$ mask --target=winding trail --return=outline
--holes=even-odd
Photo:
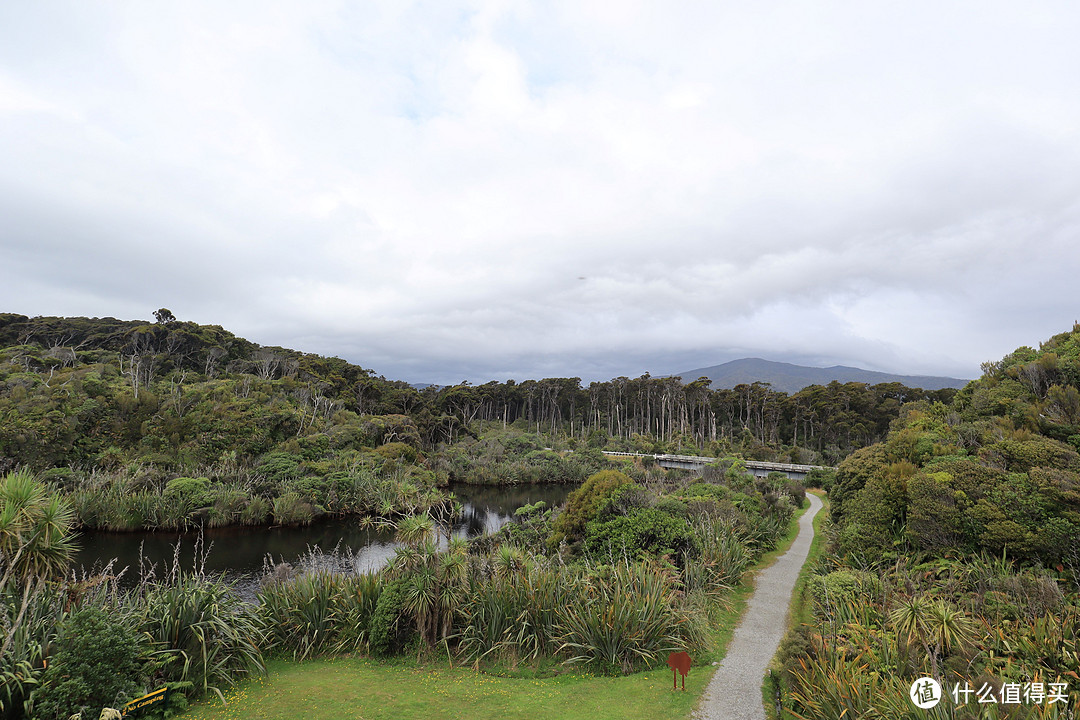
[[[775,654],[786,629],[786,622],[793,589],[800,570],[806,560],[814,533],[812,522],[823,503],[815,494],[807,493],[811,508],[800,518],[798,535],[789,549],[770,566],[758,574],[754,593],[727,649],[725,657],[706,689],[696,715],[699,720],[765,720],[761,689],[767,667]]]

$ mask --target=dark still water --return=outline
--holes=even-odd
[[[324,554],[337,549],[336,558],[361,572],[380,569],[392,555],[397,545],[392,531],[361,529],[357,518],[334,518],[303,527],[239,527],[208,529],[203,532],[203,566],[208,574],[223,574],[246,597],[253,597],[267,555],[272,556],[274,562],[284,561],[297,566],[305,561],[321,564],[331,562]],[[190,569],[195,565],[199,532],[140,532],[130,533],[84,532],[77,541],[81,548],[75,558],[74,567],[90,571],[114,560],[113,573],[128,567],[124,578],[131,584],[140,577],[140,562],[147,571],[152,567],[159,577],[171,564],[179,541],[181,568]],[[562,504],[576,485],[526,484],[500,487],[467,485],[455,485],[450,488],[464,507],[464,516],[455,524],[454,535],[472,537],[497,530],[511,520],[516,508],[543,500],[550,506]]]

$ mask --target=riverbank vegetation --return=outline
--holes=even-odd
[[[263,629],[255,616],[225,583],[194,570],[182,570],[177,562],[167,568],[147,568],[134,589],[122,589],[110,566],[94,576],[75,576],[66,571],[75,546],[72,535],[73,512],[67,502],[23,470],[0,477],[0,662],[0,718],[67,718],[81,707],[98,710],[164,685],[175,690],[172,709],[183,708],[185,693],[219,692],[262,667]]]
[[[145,572],[134,588],[123,588],[109,570],[86,579],[64,574],[72,514],[65,501],[26,472],[9,473],[3,480],[1,518],[24,518],[6,525],[3,628],[9,642],[3,661],[3,717],[64,718],[83,705],[91,717],[102,706],[119,704],[150,688],[172,683],[175,703],[182,705],[184,694],[222,693],[238,681],[261,671],[268,656],[299,660],[356,652],[377,657],[442,657],[474,667],[576,667],[601,676],[662,667],[668,652],[684,648],[700,659],[711,654],[724,593],[737,584],[746,567],[780,540],[802,500],[802,488],[781,476],[757,481],[734,464],[725,474],[711,468],[702,479],[636,467],[632,476],[610,470],[596,473],[574,492],[564,508],[523,507],[518,521],[495,535],[438,544],[439,526],[432,514],[413,515],[396,523],[402,545],[388,566],[376,574],[358,575],[350,565],[297,570],[284,566],[269,568],[256,604],[245,605],[219,580],[174,566]],[[99,680],[104,667],[125,669],[108,684]]]
[[[616,467],[600,451],[671,452],[827,464],[882,437],[906,400],[951,398],[952,390],[926,392],[896,384],[814,386],[789,396],[760,383],[713,391],[703,382],[645,376],[582,384],[576,377],[416,389],[342,360],[254,344],[219,327],[180,321],[161,308],[154,322],[0,315],[0,472],[22,467],[32,469],[70,500],[79,526],[106,530],[173,529],[228,525],[303,524],[327,514],[358,515],[393,520],[423,511],[446,500],[439,488],[451,482],[506,484],[540,481],[578,484],[597,470]]]
[[[1075,718],[1080,704],[1080,394],[1080,328],[1047,340],[1039,350],[1022,347],[1002,360],[985,364],[983,376],[963,389],[950,404],[926,403],[905,407],[885,441],[856,452],[839,466],[832,489],[833,527],[830,548],[806,587],[813,618],[790,634],[780,655],[784,666],[785,704],[795,718],[863,717],[874,711],[886,717],[994,717]],[[938,679],[948,696],[935,710],[918,710],[907,697],[913,680],[925,676]],[[956,687],[967,704],[957,705],[951,694]]]

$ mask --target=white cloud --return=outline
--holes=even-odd
[[[513,375],[667,372],[744,353],[828,360],[901,371],[973,374],[979,362],[1068,327],[1080,250],[1076,250],[1080,97],[1073,91],[1080,13],[1065,3],[961,3],[944,7],[780,3],[728,4],[465,2],[467,3],[196,3],[117,6],[26,4],[0,8],[0,205],[4,309],[39,314],[128,315],[167,305],[182,317],[222,324],[259,341],[343,355],[386,374],[431,381]]]

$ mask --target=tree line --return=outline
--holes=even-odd
[[[717,442],[767,448],[804,448],[824,462],[835,462],[856,449],[883,439],[903,403],[918,400],[949,402],[956,390],[927,391],[894,383],[871,385],[853,382],[811,386],[791,395],[763,383],[741,384],[732,389],[710,389],[707,377],[686,383],[674,377],[621,377],[585,385],[577,377],[416,388],[405,382],[388,379],[343,359],[254,344],[218,326],[179,321],[163,307],[154,323],[91,318],[29,317],[0,313],[0,361],[7,360],[4,391],[11,399],[19,387],[30,393],[39,382],[54,395],[59,384],[69,396],[74,378],[79,393],[92,396],[99,381],[126,387],[128,400],[119,403],[130,427],[150,421],[179,433],[186,413],[209,396],[215,381],[224,381],[235,396],[286,395],[280,401],[292,407],[288,430],[300,436],[324,426],[339,410],[363,416],[397,416],[409,427],[400,438],[426,450],[469,434],[475,421],[522,425],[535,433],[578,438],[598,447],[612,441],[648,438],[677,447],[704,448]],[[790,460],[810,459],[794,451]],[[64,433],[63,425],[46,432]]]

